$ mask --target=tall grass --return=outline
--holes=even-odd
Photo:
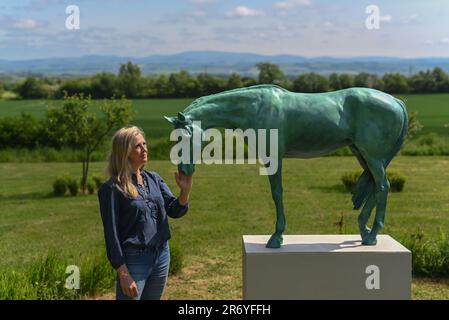
[[[412,266],[413,274],[417,276],[438,277],[445,277],[449,276],[449,241],[448,236],[441,231],[439,239],[428,239],[420,229],[418,232],[407,237],[402,242],[412,253]]]
[[[72,264],[70,260],[61,258],[61,254],[54,252],[49,252],[47,255],[36,261],[24,272],[17,272],[13,270],[8,270],[0,274],[0,300],[57,300],[80,299],[84,297],[89,297],[109,292],[113,289],[116,279],[116,272],[110,265],[105,253],[80,258],[78,267],[80,274],[79,289],[68,289],[65,287],[67,278],[72,272],[66,273],[66,268]],[[183,255],[180,247],[175,243],[170,243],[171,255],[170,274],[175,274],[179,272],[183,265]]]
[[[80,272],[80,289],[67,289],[65,286],[67,277],[71,274],[66,273],[66,268],[71,265],[70,261],[66,259],[62,259],[60,255],[54,252],[50,252],[45,256],[35,262],[24,272],[18,272],[11,270],[7,270],[0,275],[0,300],[8,299],[19,300],[46,300],[55,299],[59,300],[66,299],[78,299],[85,296],[90,296],[101,293],[110,291],[113,287],[115,282],[115,272],[111,267],[105,255],[105,254],[89,257],[83,257],[78,265]]]

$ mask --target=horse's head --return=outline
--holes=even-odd
[[[193,174],[195,170],[195,164],[193,160],[194,150],[201,150],[202,136],[202,130],[200,126],[199,126],[183,114],[184,113],[179,112],[177,117],[168,117],[164,116],[165,119],[174,125],[175,129],[182,129],[183,135],[188,137],[189,141],[190,155],[190,159],[189,163],[184,163],[181,161],[178,166],[178,170],[184,174],[189,176]],[[200,137],[199,141],[192,139],[194,131]]]

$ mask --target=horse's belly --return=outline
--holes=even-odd
[[[342,147],[349,145],[351,141],[342,137],[335,137],[331,138],[323,139],[319,137],[302,137],[292,142],[287,146],[285,155],[306,158],[316,157],[326,155],[333,152]]]

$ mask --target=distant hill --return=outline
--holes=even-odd
[[[193,74],[204,72],[216,75],[228,75],[233,72],[248,76],[257,76],[256,64],[262,62],[277,63],[286,74],[295,76],[301,73],[312,72],[327,74],[334,72],[341,73],[353,73],[366,72],[381,75],[388,72],[397,72],[407,75],[439,66],[449,73],[449,58],[417,58],[409,59],[390,57],[354,57],[348,58],[326,57],[316,57],[310,58],[301,56],[285,55],[275,55],[271,56],[248,53],[238,53],[207,51],[197,51],[166,55],[153,55],[141,58],[129,57],[91,55],[74,58],[54,58],[27,60],[0,60],[0,75],[13,75],[36,74],[65,76],[76,75],[89,75],[104,71],[117,73],[121,63],[129,61],[139,64],[144,74],[155,74],[177,72],[181,70],[186,70]]]

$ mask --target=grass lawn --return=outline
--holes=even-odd
[[[271,234],[274,229],[275,215],[267,177],[259,176],[257,165],[231,165],[213,166],[199,165],[195,174],[190,212],[180,220],[170,220],[173,238],[184,251],[185,267],[180,274],[170,277],[164,299],[238,299],[242,298],[241,249],[241,237],[245,234]],[[0,168],[0,247],[0,271],[7,268],[22,270],[34,260],[50,250],[59,251],[76,265],[81,255],[93,254],[104,249],[103,234],[96,195],[56,198],[51,195],[53,181],[60,175],[80,176],[81,164],[73,163],[3,163]],[[328,157],[310,160],[290,159],[284,161],[284,199],[287,222],[286,234],[334,234],[340,232],[337,223],[344,214],[343,233],[357,234],[357,212],[352,211],[351,197],[342,187],[340,178],[344,172],[360,168],[354,157]],[[440,232],[449,230],[449,204],[447,196],[449,192],[449,157],[408,157],[402,156],[395,159],[389,168],[401,170],[408,178],[403,193],[390,193],[384,233],[400,239],[421,229],[427,239],[437,238]],[[436,280],[421,278],[413,280],[413,297],[417,299],[437,298],[449,300],[449,282],[446,278]],[[177,192],[173,176],[176,167],[167,161],[151,161],[148,168],[159,172],[176,194]],[[92,163],[92,173],[101,173],[106,163]]]

